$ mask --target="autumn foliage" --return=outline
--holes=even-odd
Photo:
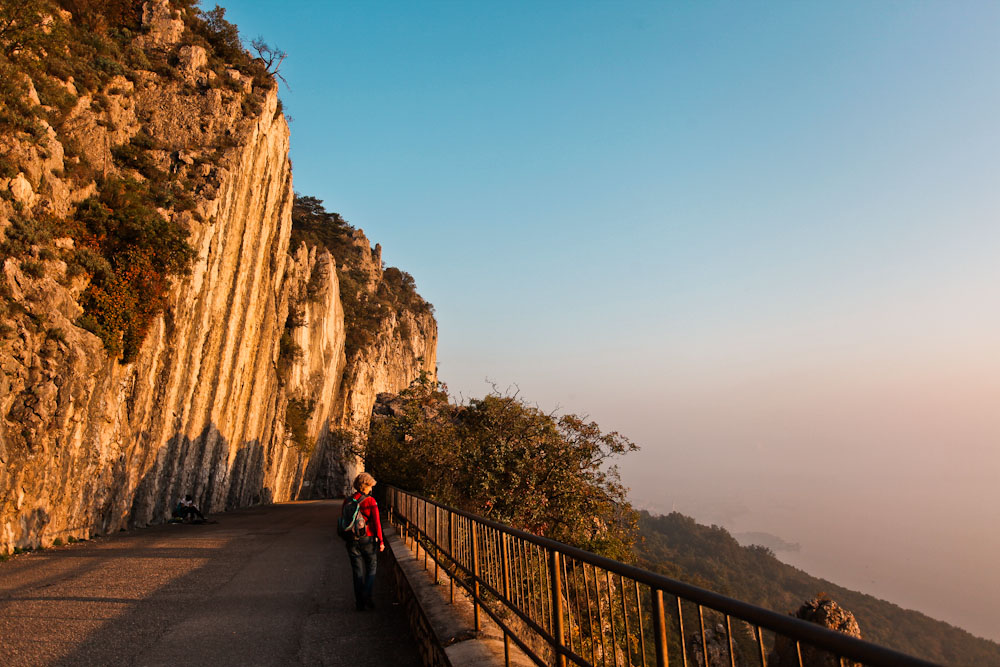
[[[135,180],[114,178],[106,180],[99,194],[82,202],[76,213],[81,252],[88,257],[87,267],[92,279],[81,300],[85,313],[78,323],[100,337],[109,351],[122,354],[122,362],[133,360],[152,322],[165,306],[170,276],[186,272],[194,252],[186,242],[187,232],[181,225],[169,221],[151,206],[147,184]]]

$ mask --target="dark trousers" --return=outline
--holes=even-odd
[[[205,520],[204,516],[196,507],[190,506],[178,506],[172,513],[175,518],[186,518],[190,516],[195,516],[199,519]]]
[[[370,537],[366,537],[347,542],[347,549],[351,563],[356,604],[358,609],[373,605],[372,596],[377,564],[377,551],[375,539]]]

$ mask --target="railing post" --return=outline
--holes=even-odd
[[[656,589],[651,591],[652,595],[653,629],[656,654],[656,663],[658,667],[668,667],[669,663],[667,647],[665,613],[663,599],[663,594],[661,590]]]
[[[428,535],[428,522],[427,517],[428,509],[428,505],[427,501],[421,501],[423,508],[423,519],[421,529],[421,531],[424,537],[424,569],[427,570],[428,566],[428,549],[429,544]]]
[[[470,520],[472,551],[473,577],[473,583],[474,627],[476,632],[481,632],[481,626],[479,604],[479,595],[480,591],[479,580],[480,574],[479,561],[478,534],[475,523]]]
[[[556,653],[556,666],[561,667],[566,667],[566,657],[564,651],[565,643],[562,599],[561,595],[562,583],[560,556],[559,552],[553,549],[550,552],[550,582],[552,601],[552,631],[557,645],[553,647]]]
[[[681,642],[680,649],[681,647],[681,656],[682,664],[687,665],[687,660],[685,636],[681,598],[677,596],[676,602],[678,617],[678,629]],[[730,655],[732,658],[732,650],[730,646]]]
[[[454,532],[453,528],[454,524],[454,513],[450,509],[448,512],[448,525],[449,556],[455,566],[454,571],[449,577],[449,581],[450,589],[449,593],[450,597],[450,603],[454,605],[454,579],[458,574],[459,570],[458,565],[458,560],[455,551]]]
[[[414,551],[414,559],[418,554],[418,532],[419,528],[417,518],[417,501],[415,497],[411,496],[408,508],[408,533],[410,540],[410,546]]]
[[[395,492],[393,488],[389,487],[387,494],[387,515],[390,525],[394,524],[393,523],[393,500]]]
[[[512,606],[510,599],[511,593],[510,558],[508,541],[510,537],[505,533],[501,533],[501,543],[502,577],[503,593],[505,600],[505,605]],[[510,639],[508,633],[504,630],[504,646],[505,666],[509,667],[510,663]]]
[[[439,567],[440,550],[438,547],[438,540],[440,539],[439,532],[439,509],[437,505],[434,505],[434,535],[433,542],[435,547],[434,570],[434,584],[438,585]]]
[[[408,550],[410,546],[409,542],[410,534],[410,510],[411,497],[408,495],[403,497],[403,511],[404,543]]]

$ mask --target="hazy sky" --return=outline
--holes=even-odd
[[[672,508],[737,531],[764,530],[803,545],[793,562],[812,573],[1000,639],[1000,314],[1000,4],[992,2],[378,2],[292,2],[233,0],[223,3],[246,39],[260,35],[288,52],[282,96],[291,117],[295,191],[318,197],[383,246],[385,261],[415,275],[421,293],[435,305],[440,326],[439,370],[455,395],[480,396],[488,378],[547,408],[586,414],[640,443],[642,451],[621,463],[636,504],[663,512]]]

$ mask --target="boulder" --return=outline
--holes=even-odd
[[[807,601],[792,615],[796,617],[857,638],[862,638],[860,627],[852,613],[840,607],[837,603],[821,594],[814,599]],[[842,662],[835,655],[802,643],[801,648],[802,664],[811,667],[861,667],[860,663],[846,660]],[[776,639],[774,649],[767,662],[775,667],[798,667],[799,663],[795,648],[795,642],[788,638],[780,635]]]
[[[207,52],[203,47],[194,45],[185,45],[180,48],[178,54],[179,63],[181,70],[190,75],[194,75],[207,64]]]
[[[29,208],[33,205],[36,199],[34,191],[30,183],[23,173],[19,173],[9,183],[8,188],[16,201]]]

